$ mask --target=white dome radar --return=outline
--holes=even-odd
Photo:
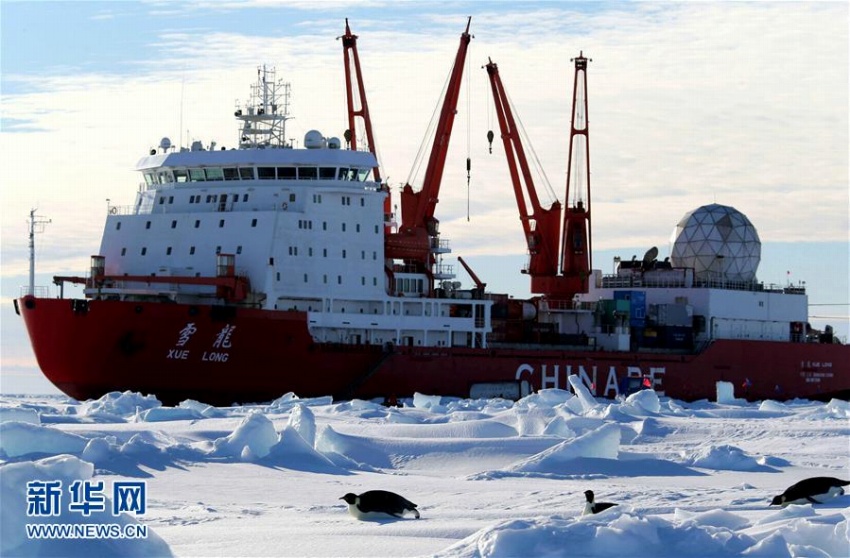
[[[305,134],[304,143],[305,147],[309,149],[318,149],[326,147],[326,141],[323,135],[319,131],[315,130],[310,130]]]
[[[756,280],[756,272],[760,261],[761,243],[756,229],[745,215],[732,207],[714,204],[701,207],[686,214],[676,226],[672,239],[671,259],[673,266],[693,268],[697,280],[710,281],[752,282]]]

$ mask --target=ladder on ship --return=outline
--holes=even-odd
[[[334,400],[349,400],[353,398],[358,388],[374,375],[378,370],[391,356],[395,354],[394,345],[388,342],[384,347],[383,353],[380,359],[374,364],[364,373],[351,382],[342,392],[334,396]]]

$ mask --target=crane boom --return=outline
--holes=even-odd
[[[519,132],[496,64],[490,61],[486,67],[490,79],[496,111],[515,196],[530,256],[527,272],[531,279],[531,292],[541,294],[549,300],[570,301],[576,293],[587,292],[590,267],[590,222],[589,153],[585,159],[585,174],[587,178],[587,208],[581,198],[563,213],[563,227],[561,223],[561,205],[557,200],[547,209],[540,204],[529,169]],[[582,56],[576,59],[576,72],[570,145],[569,168],[572,169],[572,157],[575,137],[582,135],[587,146],[587,121],[586,77],[582,84],[583,103],[579,104],[577,113],[576,94],[579,83],[579,73],[586,70],[587,59]],[[570,181],[568,172],[566,199],[570,200]],[[526,196],[530,204],[530,211],[526,200]]]
[[[398,232],[388,235],[385,242],[386,256],[393,259],[402,259],[415,265],[425,271],[429,269],[434,260],[432,251],[438,241],[438,221],[434,216],[457,106],[467,50],[472,37],[469,33],[471,16],[465,30],[462,34],[438,122],[421,190],[414,192],[410,183],[404,186],[401,193],[401,225]]]
[[[532,292],[545,293],[548,278],[557,275],[559,253],[557,249],[560,230],[561,204],[557,200],[548,208],[544,208],[539,200],[516,122],[500,77],[497,64],[490,60],[486,67],[490,81],[503,144],[507,159],[511,180],[530,257],[526,272],[531,276]],[[529,211],[526,196],[531,206]]]

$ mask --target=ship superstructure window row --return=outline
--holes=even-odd
[[[171,185],[192,182],[209,182],[247,180],[335,180],[359,182],[367,181],[371,173],[371,169],[365,169],[342,167],[290,166],[285,167],[260,166],[256,167],[210,167],[171,169],[163,169],[144,173],[146,186]]]

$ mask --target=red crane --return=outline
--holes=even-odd
[[[410,183],[404,186],[401,193],[401,225],[398,232],[387,235],[385,242],[386,258],[404,260],[406,265],[431,276],[431,267],[434,262],[434,250],[438,248],[439,238],[438,221],[434,215],[437,202],[457,106],[466,54],[471,38],[469,33],[470,17],[465,30],[462,35],[439,118],[421,190],[414,192]]]
[[[486,66],[492,89],[496,111],[513,187],[530,256],[528,268],[524,271],[531,276],[531,292],[543,295],[550,300],[571,300],[576,293],[587,292],[590,263],[589,233],[590,229],[590,203],[589,172],[584,173],[587,177],[587,208],[581,198],[564,212],[563,227],[561,223],[561,205],[557,200],[548,208],[543,207],[536,192],[520,136],[496,64],[490,61]],[[576,71],[573,107],[573,119],[570,141],[570,155],[565,199],[570,200],[570,172],[572,164],[574,138],[578,135],[584,136],[584,145],[587,145],[587,121],[586,76],[582,82],[583,103],[577,107],[575,99],[579,81],[579,72],[585,73],[587,60],[581,56],[576,59]],[[585,163],[585,170],[589,169],[589,149]],[[530,209],[525,199],[529,199]]]
[[[497,64],[491,60],[486,66],[491,85],[502,140],[505,150],[512,183],[530,256],[528,268],[524,271],[531,276],[531,292],[536,293],[547,294],[552,290],[551,279],[557,276],[559,255],[558,248],[560,229],[561,205],[557,200],[548,208],[542,207],[536,191],[518,129],[500,77]],[[527,197],[531,207],[526,202]]]

